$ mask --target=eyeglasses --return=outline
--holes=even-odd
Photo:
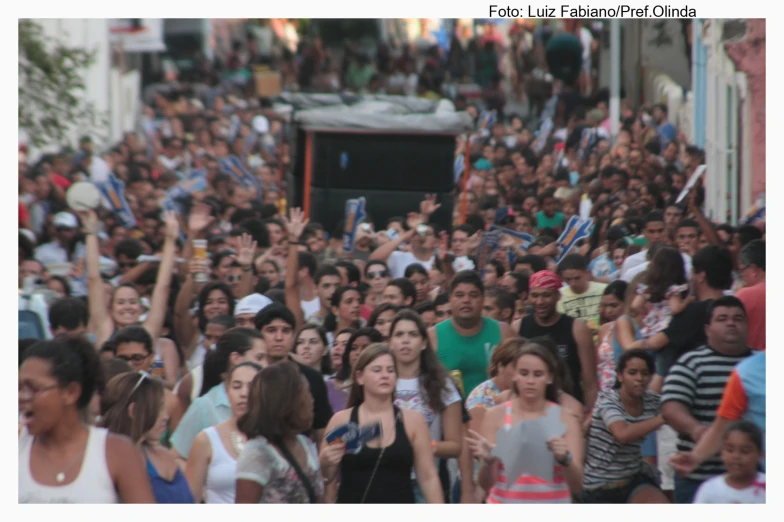
[[[241,280],[241,276],[239,275],[229,275],[226,277],[227,283],[239,282]]]
[[[42,386],[38,387],[28,383],[24,383],[19,385],[19,394],[27,393],[33,396],[37,396],[39,394],[59,387],[59,384],[55,384],[47,386]]]
[[[379,271],[368,271],[367,275],[369,279],[382,278],[388,277],[389,273],[387,270],[383,270]]]
[[[115,357],[119,358],[127,362],[139,363],[142,362],[153,354],[142,355],[140,354],[136,354],[131,356],[125,355],[121,356],[119,355]]]

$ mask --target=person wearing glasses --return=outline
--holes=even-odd
[[[390,276],[388,268],[385,262],[380,260],[371,260],[366,264],[364,272],[364,281],[369,284],[369,289],[365,301],[361,310],[361,316],[367,321],[373,311],[383,300],[383,292],[390,280]]]
[[[117,331],[111,343],[114,356],[128,363],[136,372],[150,372],[154,362],[154,355],[152,349],[152,339],[148,332],[141,326],[128,326]],[[175,431],[184,412],[182,405],[175,394],[167,388],[164,393],[165,408],[168,420],[166,429],[162,436],[162,442],[167,444],[169,435]]]
[[[18,397],[21,429],[19,437],[18,503],[151,503],[155,500],[140,452],[128,438],[110,433],[107,429],[85,425],[81,419],[82,411],[87,408],[94,394],[100,391],[100,359],[94,347],[83,337],[66,337],[35,343],[24,352],[18,373],[19,387]]]
[[[146,371],[118,374],[107,385],[106,391],[101,398],[101,426],[107,428],[110,432],[130,438],[142,451],[150,483],[157,503],[162,504],[181,504],[194,503],[194,498],[188,483],[174,456],[159,443],[165,431],[168,419],[164,405],[164,386]]]

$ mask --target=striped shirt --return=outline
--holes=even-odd
[[[588,444],[584,469],[583,485],[585,489],[593,489],[605,484],[630,479],[640,472],[643,464],[641,449],[644,438],[624,444],[616,440],[608,428],[614,423],[620,421],[631,424],[648,420],[658,415],[660,398],[658,394],[647,390],[643,397],[643,414],[636,417],[627,412],[621,400],[619,390],[612,389],[600,393],[593,412],[588,437]]]
[[[751,350],[739,356],[728,356],[720,354],[706,345],[681,356],[671,369],[664,382],[662,393],[662,404],[671,401],[677,401],[685,405],[696,420],[701,424],[708,426],[714,421],[726,384],[735,365],[752,354]],[[687,477],[692,480],[703,481],[725,471],[720,457],[714,456],[706,461]],[[679,433],[677,447],[678,451],[685,452],[691,451],[695,445],[690,436]]]
[[[564,467],[558,464],[553,459],[554,469],[552,482],[539,477],[528,475],[521,475],[514,484],[508,484],[503,464],[500,464],[499,474],[495,484],[488,493],[487,503],[571,503],[571,494],[566,480]],[[512,426],[512,402],[506,402],[505,426]],[[551,402],[549,407],[561,408],[556,404]]]

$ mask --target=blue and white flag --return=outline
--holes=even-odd
[[[479,131],[489,131],[496,122],[497,120],[497,110],[492,110],[490,111],[481,111],[479,118]]]
[[[532,147],[537,154],[541,152],[544,148],[551,133],[553,129],[553,122],[551,118],[548,118],[544,120],[537,136]]]
[[[356,232],[360,223],[367,217],[366,210],[366,201],[364,197],[356,199],[350,199],[346,201],[345,212],[345,228],[343,240],[343,250],[346,252],[353,252],[356,239]]]
[[[761,194],[758,198],[756,202],[749,211],[745,219],[742,224],[745,225],[752,225],[759,221],[765,221],[766,217],[766,203],[765,194]]]
[[[106,203],[108,203],[109,207],[120,219],[124,227],[128,228],[132,228],[136,226],[136,221],[125,197],[125,183],[110,172],[108,178],[105,182],[96,182],[94,183],[101,193]]]
[[[578,241],[589,237],[593,228],[593,224],[592,219],[583,219],[576,216],[572,216],[565,227],[563,232],[556,242],[557,244],[558,253],[554,260],[557,265],[565,257]]]
[[[503,235],[499,228],[500,227],[492,227],[482,235],[482,239],[477,250],[477,270],[481,273],[487,263],[500,246],[500,242]]]
[[[460,178],[463,174],[465,170],[465,158],[463,154],[459,154],[455,159],[454,164],[454,182],[457,183]]]
[[[225,158],[218,159],[220,170],[229,175],[238,183],[244,187],[249,188],[254,188],[256,191],[257,200],[262,202],[262,186],[261,181],[244,167],[240,159],[233,155]]]
[[[591,128],[584,128],[581,135],[579,152],[578,153],[578,157],[584,161],[587,161],[589,155],[595,144],[597,140],[597,134],[595,129]]]
[[[505,266],[506,270],[510,270],[516,258],[519,249],[527,251],[535,238],[529,234],[493,225],[489,229],[485,235],[491,234],[489,241],[490,248],[483,252],[480,244],[480,257],[485,253],[485,258],[480,260],[480,265],[484,266],[487,260],[491,259],[497,250],[504,247],[508,248]],[[511,248],[506,244],[511,238],[514,248]]]

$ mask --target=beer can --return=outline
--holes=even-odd
[[[207,261],[207,240],[203,239],[193,239],[193,258],[202,261]],[[200,272],[194,275],[194,280],[199,283],[203,283],[208,281],[208,275],[204,272]]]
[[[449,372],[450,379],[451,378],[463,397],[465,397],[464,387],[463,380],[462,372],[459,370],[453,370]]]

